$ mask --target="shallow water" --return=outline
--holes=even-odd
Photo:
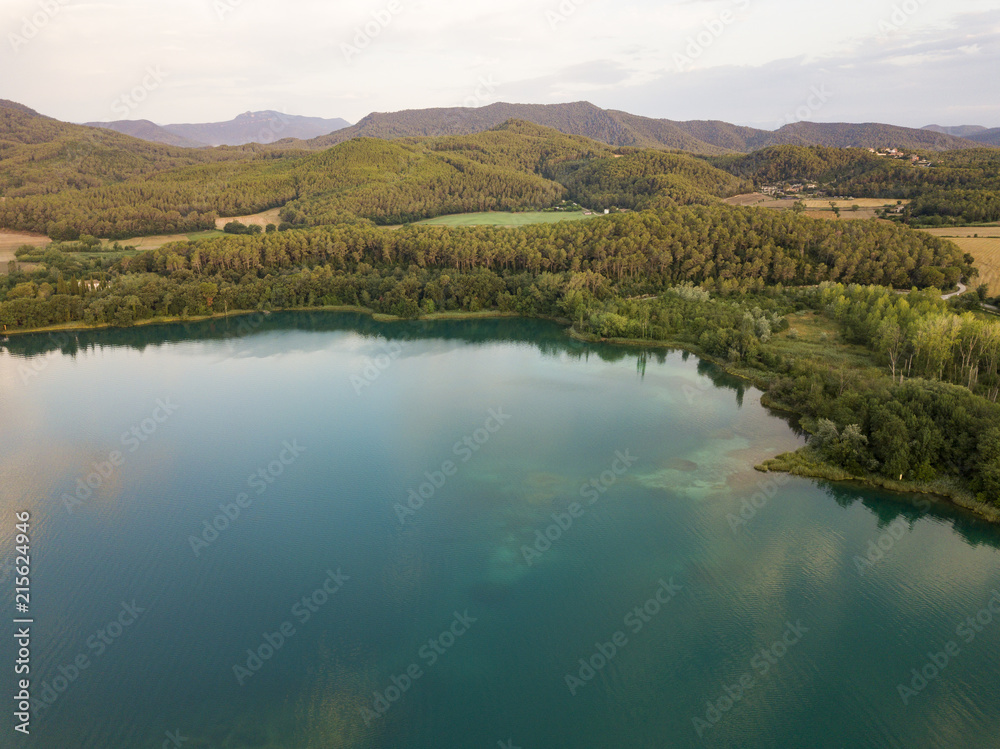
[[[580,344],[549,323],[520,320],[379,324],[361,316],[319,313],[274,315],[187,325],[11,339],[0,356],[0,563],[11,558],[15,510],[32,512],[32,688],[37,705],[26,747],[166,747],[178,731],[185,747],[523,747],[994,747],[1000,726],[1000,619],[985,608],[1000,585],[1000,531],[945,506],[881,492],[755,473],[754,463],[802,443],[793,426],[760,406],[759,393],[690,356]],[[952,641],[958,650],[921,691],[903,698],[898,689]],[[16,655],[9,636],[0,645],[5,686]],[[11,575],[0,567],[5,600],[13,604]]]

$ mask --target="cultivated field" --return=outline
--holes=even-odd
[[[279,217],[280,208],[276,208],[260,213],[246,216],[228,217],[223,217],[216,220],[216,229],[222,230],[226,224],[232,221],[237,221],[247,226],[254,225],[258,225],[264,227],[272,223],[276,225],[280,224],[281,220]]]
[[[134,247],[139,251],[145,251],[154,250],[172,242],[185,241],[193,241],[220,236],[225,236],[223,232],[216,230],[208,230],[189,234],[156,235],[122,240],[117,241],[122,246],[129,246]],[[107,249],[112,246],[113,242],[106,240],[104,245]]]
[[[963,252],[970,254],[975,258],[975,263],[980,272],[980,277],[971,284],[974,287],[984,283],[988,285],[992,296],[1000,295],[1000,227],[951,227],[924,230],[933,235],[950,239],[961,248]]]
[[[986,226],[950,227],[930,228],[923,230],[935,236],[951,238],[978,238],[1000,237],[1000,226],[990,225]]]
[[[849,200],[844,199],[832,201],[840,211],[839,220],[862,220],[876,218],[877,211],[897,204],[897,200],[856,198]],[[727,198],[724,202],[730,205],[761,207],[782,210],[790,210],[799,199],[794,198],[782,199],[774,199],[760,193],[754,193]],[[830,199],[811,199],[801,199],[806,207],[805,215],[815,218],[834,220],[838,218],[833,210]]]
[[[49,238],[43,235],[18,232],[0,229],[0,274],[6,274],[8,262],[15,259],[14,251],[25,244],[36,246],[44,246],[50,242]]]
[[[753,206],[772,200],[762,193],[740,194],[723,200],[723,202],[733,206]]]
[[[421,225],[431,225],[456,227],[463,226],[506,226],[513,227],[545,223],[554,223],[562,221],[573,221],[593,218],[598,214],[586,215],[582,212],[527,212],[519,213],[497,212],[474,213],[447,215],[414,223]]]

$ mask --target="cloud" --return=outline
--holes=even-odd
[[[833,95],[809,118],[815,121],[885,122],[916,127],[938,120],[959,123],[973,122],[991,126],[1000,125],[1000,84],[995,76],[988,76],[983,71],[1000,69],[1000,44],[996,30],[1000,23],[1000,11],[956,17],[948,28],[933,33],[923,30],[863,40],[846,53],[822,57],[804,56],[776,60],[760,66],[727,65],[698,69],[688,73],[664,72],[653,83],[617,92],[610,104],[631,112],[651,101],[661,103],[653,115],[678,119],[720,119],[770,128],[806,102],[813,87],[826,87]]]
[[[249,109],[276,109],[291,113],[359,119],[369,112],[461,104],[486,76],[499,82],[494,99],[544,103],[589,98],[597,104],[657,117],[718,119],[768,125],[798,107],[812,86],[825,82],[838,93],[819,112],[819,119],[882,120],[911,124],[969,118],[984,125],[1000,125],[996,78],[998,0],[968,0],[947,4],[913,0],[910,6],[890,0],[843,0],[836,6],[780,0],[499,0],[485,5],[456,0],[369,0],[335,7],[325,0],[102,0],[60,0],[59,10],[21,46],[10,43],[41,10],[41,0],[9,0],[0,19],[0,69],[4,70],[2,96],[21,101],[47,114],[74,121],[113,119],[112,103],[142,80],[147,66],[160,66],[169,75],[129,116],[162,122],[224,120]],[[682,72],[676,60],[694,41],[702,50]],[[358,45],[359,34],[366,38],[358,55],[345,56],[344,45]]]

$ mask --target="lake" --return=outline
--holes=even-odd
[[[0,352],[0,577],[13,629],[15,511],[31,512],[31,690],[35,708],[29,739],[14,733],[9,701],[1,745],[47,749],[224,748],[531,749],[633,747],[997,747],[1000,712],[1000,530],[945,504],[851,486],[757,473],[754,464],[804,443],[793,419],[763,408],[759,392],[691,355],[576,343],[552,323],[514,319],[379,324],[359,314],[275,313],[181,325],[10,338]],[[10,697],[17,646],[8,634],[0,645],[4,692]]]

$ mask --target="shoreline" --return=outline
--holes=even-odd
[[[636,339],[605,338],[579,332],[571,321],[561,318],[488,310],[473,312],[436,312],[412,318],[403,318],[376,312],[372,309],[355,305],[283,308],[275,310],[255,310],[186,317],[172,316],[138,321],[129,327],[194,322],[282,312],[351,312],[369,315],[377,322],[436,321],[511,318],[542,319],[562,325],[571,339],[586,343],[601,343],[620,346],[656,348],[688,352],[719,367],[724,373],[745,381],[762,392],[761,406],[773,412],[778,412],[801,419],[808,415],[787,406],[767,401],[766,383],[707,354],[691,343],[678,341],[651,341]],[[784,473],[801,477],[853,484],[900,494],[924,494],[973,514],[979,519],[1000,526],[1000,509],[979,502],[966,492],[926,483],[898,481],[875,475],[855,476],[836,466],[820,461],[802,462],[810,456],[802,454],[803,449],[779,455],[753,467],[762,473]],[[128,329],[110,324],[91,325],[76,322],[53,326],[0,333],[4,337],[43,333],[119,329]]]

